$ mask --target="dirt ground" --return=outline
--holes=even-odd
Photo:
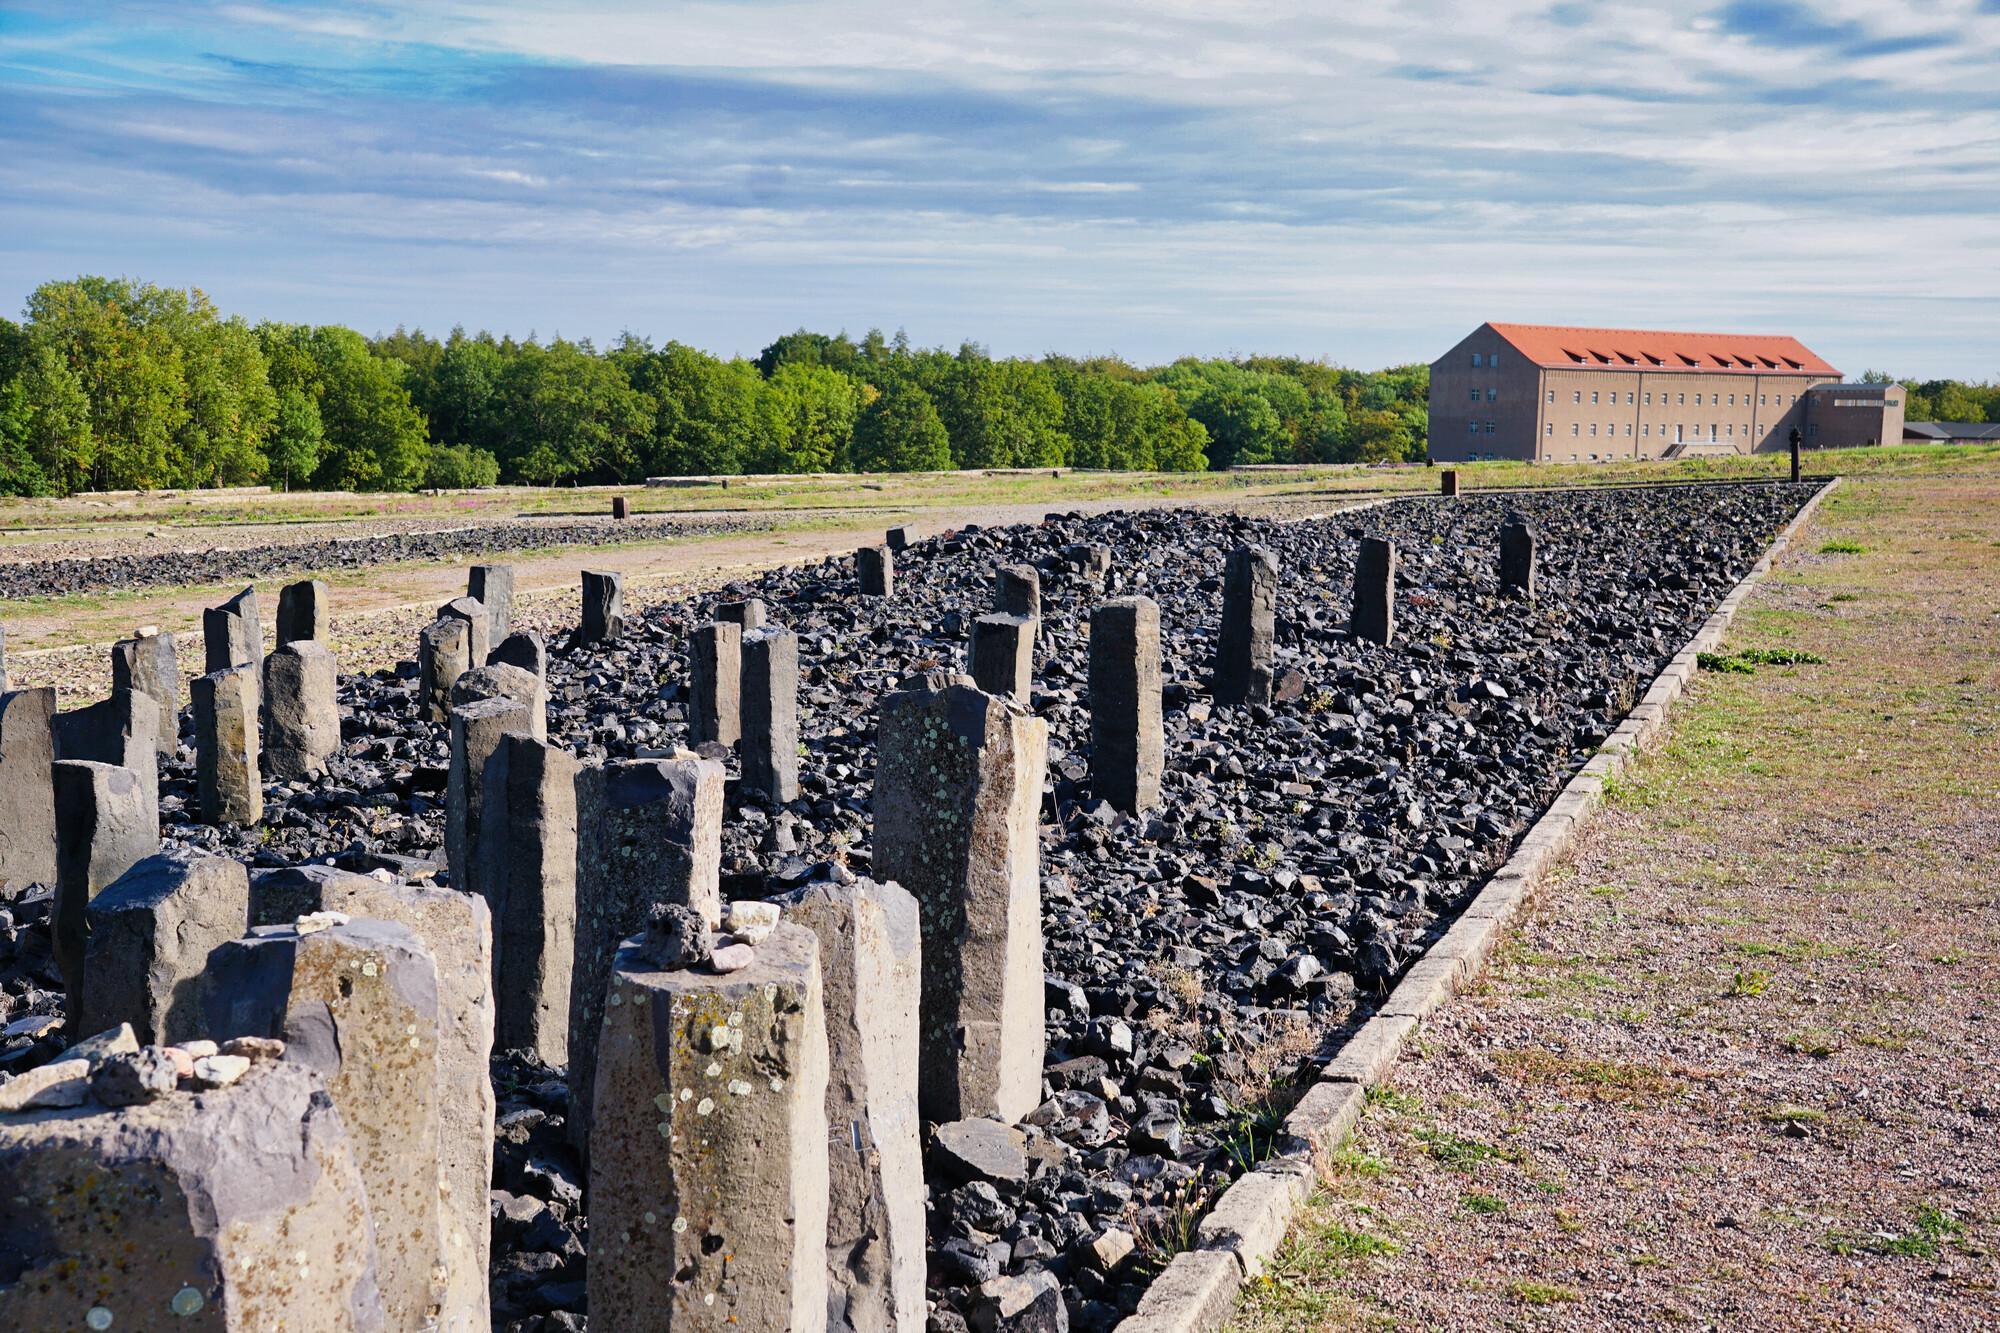
[[[1435,1017],[1370,1107],[1272,1271],[1245,1294],[1235,1333],[1339,1329],[1992,1329],[2000,1324],[2000,857],[2000,468],[1971,480],[1848,483],[1828,501],[1736,623],[1726,651],[1742,670],[1706,671],[1676,713],[1668,743],[1629,777],[1515,930],[1484,982]],[[1807,654],[1794,665],[1743,661],[1761,649]]]

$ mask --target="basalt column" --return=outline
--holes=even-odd
[[[584,643],[598,643],[616,639],[623,634],[624,623],[622,573],[584,570],[581,575],[582,593],[580,640]]]
[[[505,735],[534,735],[529,706],[509,698],[489,698],[454,707],[451,712],[451,732],[446,801],[446,850],[452,887],[466,893],[482,893],[476,854],[483,811],[483,788],[488,761]]]
[[[1257,547],[1238,547],[1229,554],[1225,568],[1223,613],[1215,663],[1212,693],[1216,702],[1226,706],[1270,703],[1272,690],[1278,570],[1271,552]]]
[[[1363,538],[1356,558],[1350,631],[1353,637],[1385,645],[1394,637],[1394,592],[1398,562],[1394,545],[1385,539]]]
[[[1093,795],[1128,813],[1140,813],[1159,803],[1164,760],[1159,607],[1144,596],[1102,602],[1092,612],[1088,667],[1091,748],[1090,773]]]
[[[53,764],[55,813],[58,833],[53,945],[68,997],[82,996],[83,966],[89,927],[87,909],[92,899],[140,860],[160,850],[158,798],[130,768],[89,761],[61,761]],[[77,1009],[70,1010],[72,1033],[83,1037],[91,1034],[76,1031]]]
[[[318,639],[299,638],[283,644],[266,659],[263,702],[265,729],[263,767],[273,778],[289,780],[306,779],[322,773],[340,746],[341,732],[337,698],[338,668],[331,650]]]
[[[567,1066],[577,910],[577,763],[566,748],[518,735],[505,735],[487,760],[479,834],[477,883],[492,908],[495,940],[496,1041],[501,1049],[526,1048],[550,1066]]]
[[[244,866],[233,859],[176,846],[142,858],[86,905],[88,929],[81,973],[82,996],[72,997],[78,1033],[92,1034],[130,1022],[141,1044],[174,1043],[203,1036],[202,988],[211,952],[249,930],[249,881]]]
[[[1038,817],[1047,753],[1047,726],[1018,705],[961,684],[893,693],[882,702],[873,806],[876,874],[911,891],[919,905],[922,928],[921,1099],[925,1116],[940,1122],[980,1116],[1016,1121],[1039,1103],[1045,1046]]]
[[[685,758],[620,762],[582,770],[577,785],[576,935],[570,999],[569,1048],[570,1135],[580,1150],[587,1148],[596,1065],[596,1047],[612,960],[621,943],[646,925],[650,908],[659,902],[690,907],[712,927],[720,924],[719,868],[724,772],[720,765],[691,756]]]
[[[969,648],[970,673],[979,689],[992,694],[1009,696],[1026,704],[1032,692],[1033,656],[1038,622],[1022,616],[996,613],[979,617],[972,626]]]
[[[720,621],[696,627],[689,644],[690,701],[688,718],[690,741],[695,746],[710,743],[734,747],[741,735],[740,691],[742,684],[742,626]]]
[[[894,593],[894,561],[892,551],[886,546],[860,548],[855,554],[859,589],[862,595],[888,597]]]
[[[326,642],[330,635],[330,608],[328,586],[321,580],[306,580],[287,585],[280,590],[277,616],[276,643],[281,648],[287,644],[300,641]]]
[[[210,673],[195,679],[192,688],[195,718],[199,815],[203,823],[253,825],[262,820],[263,804],[259,763],[257,669],[245,666]]]
[[[43,687],[0,693],[0,900],[19,896],[30,884],[53,885],[56,881],[56,813],[51,767],[54,761],[53,721],[56,711],[56,690]]]
[[[467,593],[483,605],[487,614],[489,640],[496,654],[499,645],[511,634],[511,611],[514,589],[514,569],[512,565],[494,564],[477,564],[470,567]]]
[[[791,630],[767,626],[745,635],[742,642],[741,735],[742,789],[782,805],[799,797],[798,638]]]
[[[1039,620],[1041,613],[1041,589],[1039,572],[1032,565],[1015,564],[995,567],[994,611],[1002,614],[1018,616]]]
[[[473,666],[471,655],[472,644],[470,623],[462,617],[439,617],[419,634],[419,713],[426,721],[448,722],[450,704],[449,693],[458,678]]]
[[[1516,516],[1502,526],[1500,536],[1500,583],[1503,591],[1533,599],[1536,593],[1537,539],[1534,530],[1522,519]]]
[[[157,632],[119,641],[112,648],[112,681],[114,689],[134,689],[153,698],[159,714],[158,747],[161,759],[171,759],[178,751],[180,675],[175,637],[170,633]]]

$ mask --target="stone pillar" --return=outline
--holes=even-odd
[[[1513,516],[1502,526],[1500,536],[1500,584],[1503,592],[1521,594],[1532,600],[1536,593],[1537,539],[1534,531],[1520,516]]]
[[[440,1018],[437,1047],[440,1142],[442,1164],[440,1223],[448,1267],[444,1319],[439,1327],[458,1333],[491,1333],[488,1306],[489,1209],[495,1106],[490,1067],[495,1030],[492,982],[492,916],[484,899],[434,886],[394,884],[324,866],[305,866],[261,875],[260,898],[288,898],[308,912],[334,912],[396,925],[411,933],[435,960]],[[270,882],[280,876],[288,881],[281,887]]]
[[[471,625],[459,617],[440,617],[421,632],[419,638],[419,713],[426,721],[443,722],[448,720],[450,689],[460,675],[471,668]]]
[[[333,654],[322,640],[301,638],[283,644],[266,659],[263,704],[265,728],[263,767],[273,779],[293,780],[309,778],[324,772],[341,744],[340,714],[337,700],[338,672]]]
[[[1214,701],[1223,706],[1270,703],[1274,673],[1275,625],[1278,573],[1275,557],[1263,548],[1244,546],[1232,550],[1227,559],[1224,581],[1224,602],[1212,689]]]
[[[547,693],[543,678],[533,672],[507,663],[494,662],[463,673],[452,685],[446,697],[452,709],[483,700],[504,699],[518,703],[527,711],[530,734],[545,740],[547,727]]]
[[[436,1311],[442,1327],[464,1327],[443,1309],[450,1269],[440,1218],[445,1181],[441,1159],[439,1046],[443,1024],[436,960],[407,928],[381,920],[355,919],[336,924],[308,921],[300,927],[264,927],[215,951],[206,999],[211,1037],[270,1036],[287,1041],[286,1060],[317,1072],[352,1141],[376,1233],[379,1288],[389,1330],[425,1328]]]
[[[523,736],[505,735],[486,763],[478,849],[478,886],[493,909],[496,1041],[501,1049],[529,1048],[546,1064],[560,1067],[569,1064],[568,1031],[577,911],[577,762],[566,749]]]
[[[547,649],[542,634],[534,631],[515,631],[499,642],[490,654],[490,665],[512,665],[545,681],[547,673]]]
[[[205,672],[211,673],[239,666],[258,667],[264,656],[258,600],[254,586],[246,588],[221,606],[203,610]]]
[[[0,900],[18,897],[31,883],[52,886],[56,883],[56,815],[51,767],[54,761],[53,721],[56,711],[55,689],[43,687],[0,693]]]
[[[141,859],[160,850],[158,799],[129,768],[91,761],[59,761],[53,765],[57,858],[52,947],[69,997],[81,997],[90,901]],[[90,1035],[76,1031],[76,1008],[70,1010],[72,1035]]]
[[[1064,548],[1063,554],[1067,560],[1076,565],[1085,578],[1094,583],[1101,584],[1110,573],[1112,562],[1110,547],[1099,544],[1076,544]]]
[[[280,592],[277,615],[276,642],[279,649],[292,642],[311,641],[326,644],[330,637],[330,596],[328,586],[322,580],[304,580],[284,586]]]
[[[468,626],[466,670],[485,664],[488,660],[491,647],[490,622],[484,605],[473,597],[466,596],[452,599],[438,609],[439,619],[452,618],[463,620]]]
[[[622,762],[582,769],[577,785],[576,931],[569,1020],[570,1134],[579,1151],[587,1148],[598,1036],[612,959],[622,941],[646,926],[649,908],[660,902],[692,907],[712,928],[720,923],[719,868],[724,772],[720,765],[688,755],[684,758]]]
[[[109,764],[131,769],[157,801],[160,717],[152,696],[132,689],[114,690],[112,697],[76,710],[58,713],[54,720],[55,755],[58,760],[79,760]]]
[[[1394,638],[1394,594],[1398,557],[1392,542],[1379,538],[1363,538],[1356,557],[1350,633],[1357,638],[1385,645]]]
[[[141,859],[88,902],[81,996],[73,998],[78,1033],[97,1033],[129,1022],[141,1044],[170,1044],[205,1036],[202,988],[211,952],[249,930],[249,878],[241,862],[183,847],[172,847]]]
[[[746,633],[765,625],[767,617],[767,608],[762,598],[753,598],[721,603],[716,608],[715,619],[719,622],[735,623]]]
[[[11,687],[6,665],[5,648],[5,626],[0,624],[0,692],[7,692]]]
[[[580,641],[586,643],[599,643],[622,637],[624,626],[622,573],[584,570],[582,574],[582,603]]]
[[[467,893],[481,893],[475,857],[483,807],[483,787],[487,761],[507,734],[533,736],[529,707],[511,698],[490,698],[454,707],[451,712],[449,769],[447,779],[445,844],[452,888]]]
[[[1039,572],[1034,566],[1023,564],[996,566],[994,589],[994,610],[999,613],[1039,620],[1041,615],[1041,589]]]
[[[158,741],[159,755],[165,759],[172,759],[178,751],[180,673],[178,664],[176,640],[172,634],[155,632],[116,642],[112,650],[112,680],[114,689],[133,689],[146,694],[153,699],[159,714]]]
[[[619,951],[605,1004],[597,1094],[602,1113],[592,1133],[590,1161],[591,1245],[587,1293],[593,1333],[672,1329],[817,1330],[827,1328],[827,1212],[828,1202],[827,1047],[815,937],[802,927],[782,925],[756,949],[751,965],[726,975],[655,969],[637,942]]]
[[[1459,475],[1456,469],[1448,468],[1440,470],[1440,492],[1443,497],[1456,497],[1459,493]]]
[[[498,661],[498,647],[512,633],[511,610],[514,591],[514,566],[502,564],[476,564],[470,567],[468,579],[468,595],[482,604],[487,614],[489,640],[495,647],[489,661]]]
[[[859,548],[856,553],[856,565],[860,591],[863,595],[888,597],[894,594],[894,565],[893,556],[888,546]]]
[[[818,938],[830,1063],[826,1102],[830,1178],[826,1257],[831,1290],[830,1308],[845,1310],[845,1328],[919,1331],[925,1323],[925,1197],[917,1091],[921,976],[919,915],[916,900],[898,885],[862,880],[808,885],[780,898],[784,921],[810,929]]]
[[[626,497],[617,496],[612,499],[611,512],[613,520],[624,521],[629,517],[629,507]]]
[[[719,621],[697,627],[692,634],[689,649],[690,698],[688,713],[690,743],[697,746],[707,743],[735,746],[741,734],[740,695],[742,683],[742,651],[743,629],[737,624]]]
[[[741,736],[742,790],[781,805],[796,799],[799,793],[798,639],[791,630],[767,626],[744,636],[742,645]]]
[[[11,1280],[0,1288],[0,1327],[14,1330],[187,1328],[239,1333],[284,1329],[381,1333],[385,1326],[377,1275],[375,1231],[357,1160],[359,1150],[316,1075],[292,1062],[259,1061],[228,1086],[200,1092],[179,1092],[125,1108],[50,1109],[0,1116],[0,1233]]]
[[[899,552],[909,548],[911,537],[911,529],[905,525],[886,530],[885,543],[891,552]]]
[[[1038,816],[1046,764],[1047,725],[1016,705],[963,685],[895,693],[884,699],[878,730],[878,762],[873,797],[875,874],[898,882],[917,898],[922,924],[921,1100],[925,1117],[940,1122],[983,1116],[1014,1122],[1040,1103],[1045,1042]]]
[[[1162,705],[1160,620],[1157,604],[1144,596],[1102,602],[1092,612],[1088,667],[1091,747],[1090,774],[1093,795],[1128,813],[1139,813],[1158,805],[1164,762]]]
[[[1025,704],[1029,701],[1032,688],[1034,646],[1039,622],[1022,616],[996,613],[979,617],[973,624],[968,653],[971,676],[979,689],[990,694],[1010,696]]]
[[[195,717],[199,816],[204,823],[254,825],[261,821],[263,810],[258,744],[256,668],[238,667],[197,677],[191,687]]]

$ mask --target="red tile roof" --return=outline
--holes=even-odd
[[[1738,374],[1838,376],[1840,372],[1794,338],[1784,336],[1625,330],[1493,323],[1488,326],[1535,364],[1549,368],[1629,369]]]

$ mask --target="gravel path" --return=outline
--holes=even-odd
[[[2000,1098],[1992,1074],[2000,952],[2000,767],[1991,627],[2000,611],[2000,557],[1992,522],[2000,481],[1990,468],[1977,481],[1850,484],[1830,499],[1731,632],[1730,653],[1783,647],[1827,662],[1702,675],[1664,750],[1635,771],[1518,928],[1483,985],[1436,1016],[1368,1113],[1278,1263],[1238,1313],[1237,1333],[1364,1327],[1634,1329],[1983,1329],[2000,1320]]]

